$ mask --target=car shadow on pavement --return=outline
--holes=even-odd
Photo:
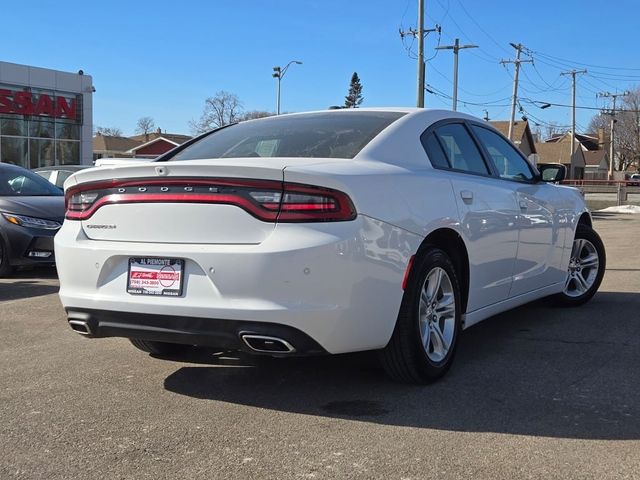
[[[374,352],[326,357],[277,359],[229,355],[201,355],[186,360],[199,366],[184,366],[165,378],[165,389],[192,397],[288,412],[348,419],[391,425],[469,432],[490,432],[579,439],[640,439],[640,319],[640,294],[601,292],[587,305],[574,309],[555,309],[542,301],[502,314],[469,329],[461,336],[456,362],[447,376],[437,383],[427,386],[402,385],[389,381],[378,366]]]
[[[0,282],[0,301],[16,300],[26,298],[41,296],[55,293],[59,290],[59,286],[57,282],[57,273],[55,268],[41,268],[18,270],[10,276],[2,279]]]

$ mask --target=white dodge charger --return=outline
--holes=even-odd
[[[148,164],[82,170],[66,181],[66,219],[55,240],[61,299],[73,330],[89,337],[125,337],[143,351],[174,357],[189,348],[203,346],[280,356],[379,350],[383,366],[393,379],[423,384],[442,376],[452,364],[460,331],[492,315],[548,295],[558,303],[574,307],[588,301],[599,287],[605,268],[605,250],[579,191],[556,184],[565,174],[563,165],[546,166],[540,173],[513,145],[488,124],[470,116],[449,111],[399,108],[337,110],[286,115],[238,123],[204,134]]]

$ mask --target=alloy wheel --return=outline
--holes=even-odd
[[[568,270],[568,275],[565,285],[564,292],[567,296],[574,297],[578,297],[586,293],[592,287],[596,280],[600,263],[597,251],[595,247],[590,241],[583,238],[575,238],[573,245]]]
[[[427,275],[421,290],[419,312],[419,324],[422,346],[429,359],[436,363],[444,360],[450,350],[455,332],[455,322],[456,316],[455,295],[451,280],[444,268],[434,267]]]

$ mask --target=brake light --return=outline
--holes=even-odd
[[[349,197],[345,194],[336,190],[321,187],[305,186],[295,184],[285,183],[283,197],[280,203],[278,221],[283,222],[344,221],[353,220],[356,216],[355,208]]]
[[[215,178],[217,179],[153,179],[117,180],[84,184],[68,189],[65,195],[66,218],[70,220],[84,220],[90,218],[101,206],[128,203],[200,203],[233,205],[241,208],[260,220],[268,222],[303,222],[346,221],[355,219],[357,215],[353,204],[347,195],[339,191],[322,187],[272,181]]]

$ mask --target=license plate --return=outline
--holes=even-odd
[[[148,257],[131,257],[129,261],[127,289],[128,294],[143,295],[168,296],[181,296],[182,294],[184,271],[184,259]]]

